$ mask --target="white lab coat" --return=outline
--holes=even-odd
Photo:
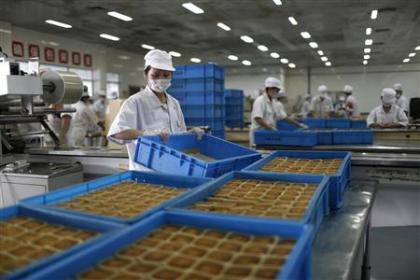
[[[76,110],[72,119],[71,125],[70,134],[73,138],[70,144],[76,146],[84,146],[85,137],[88,132],[92,132],[92,128],[96,126],[98,121],[95,114],[92,109],[90,105],[86,104],[82,101],[78,101],[74,106]]]
[[[332,102],[331,98],[327,96],[323,98],[325,99],[321,101],[321,96],[318,95],[313,98],[310,105],[310,111],[314,112],[315,117],[326,118],[330,116],[330,113],[334,111],[333,103]]]
[[[262,118],[269,125],[276,127],[276,118],[277,120],[276,111],[276,105],[273,104],[278,101],[270,100],[266,92],[264,93],[255,100],[253,104],[251,116],[251,125],[249,134],[250,142],[250,146],[254,145],[254,132],[263,128],[256,122],[255,118],[258,117]]]
[[[132,129],[152,131],[166,130],[170,133],[175,133],[186,132],[186,127],[183,114],[178,101],[173,97],[167,93],[167,104],[164,105],[150,88],[146,87],[145,89],[131,96],[125,101],[113,122],[109,130],[108,135],[109,140],[121,144],[126,144],[129,157],[129,170],[145,170],[144,167],[134,162],[134,158],[136,147],[136,140],[124,140],[116,139],[113,135],[125,130]]]
[[[408,112],[409,110],[409,106],[407,98],[403,95],[401,95],[399,99],[397,99],[396,105],[403,109],[404,111]]]
[[[393,105],[388,113],[384,112],[382,104],[372,110],[369,115],[367,119],[367,125],[369,126],[374,123],[382,124],[386,124],[397,123],[407,127],[408,122],[408,119],[403,109],[396,105]]]
[[[358,105],[358,101],[357,100],[353,95],[349,95],[346,99],[346,108],[347,112],[351,112],[351,117],[356,117],[360,116]],[[349,106],[351,103],[352,108]],[[350,114],[349,115],[350,117]]]
[[[302,105],[301,111],[300,113],[304,119],[305,118],[308,116],[308,115],[310,111],[310,105],[311,103],[309,101],[305,100]]]
[[[275,114],[276,120],[282,120],[286,118],[287,116],[287,114],[284,106],[281,101],[275,100],[273,102],[273,106]]]
[[[107,104],[109,102],[105,101],[104,103],[100,100],[96,100],[93,105],[93,110],[97,115],[99,119],[99,120],[104,121],[106,116]]]

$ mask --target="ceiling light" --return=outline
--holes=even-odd
[[[274,3],[278,6],[282,5],[282,1],[280,0],[273,0]]]
[[[0,33],[4,33],[11,34],[12,33],[11,30],[5,29],[0,28]]]
[[[169,54],[174,57],[181,57],[181,54],[177,52],[173,51],[170,51]]]
[[[371,35],[372,31],[372,28],[366,28],[366,35]]]
[[[73,27],[72,26],[66,23],[61,22],[49,19],[45,21],[46,23],[60,27],[68,29]]]
[[[300,33],[301,35],[304,39],[308,39],[312,37],[311,36],[310,33],[305,31],[306,32],[302,32]]]
[[[186,3],[183,3],[182,6],[183,7],[188,10],[195,14],[200,14],[204,13],[204,10],[194,4],[190,2]]]
[[[221,22],[218,22],[217,25],[218,27],[226,31],[230,31],[231,29],[230,27],[225,24]]]
[[[415,50],[416,51],[420,51],[420,45],[416,47]]]
[[[290,61],[289,60],[285,58],[283,58],[279,61],[281,61],[281,63],[286,64]]]
[[[325,53],[321,50],[318,50],[317,53],[321,56],[325,55],[323,54]]]
[[[365,59],[363,62],[364,65],[367,65],[368,63],[367,59],[366,61]]]
[[[131,58],[129,56],[121,55],[119,55],[118,58],[124,60],[128,60]]]
[[[371,53],[371,48],[364,48],[364,53]]]
[[[311,48],[318,48],[318,44],[315,42],[310,42],[309,44]]]
[[[132,18],[123,14],[119,13],[115,11],[109,11],[111,12],[106,13],[110,16],[114,17],[123,21],[127,21],[126,22],[134,20]]]
[[[373,44],[373,40],[371,39],[366,39],[365,41],[365,45],[372,45]]]
[[[238,56],[233,55],[229,55],[227,58],[230,60],[235,61],[237,61],[239,59]]]
[[[145,49],[153,50],[154,48],[155,47],[150,45],[144,44],[142,44],[141,47]]]
[[[251,62],[247,60],[243,60],[242,63],[244,65],[249,66],[253,64]]]
[[[411,60],[409,58],[405,58],[403,61],[403,63],[407,63]]]
[[[366,60],[370,59],[370,55],[366,54],[365,56],[364,54],[364,59]]]
[[[325,61],[325,66],[330,67],[331,66],[331,62],[327,61],[326,63]]]
[[[254,41],[252,38],[246,35],[244,35],[240,37],[241,39],[242,40],[247,43],[253,43]]]
[[[324,63],[325,62],[329,60],[328,59],[326,56],[322,56],[321,59]]]
[[[56,42],[52,41],[50,41],[49,44],[53,46],[59,46],[60,44]]]
[[[289,22],[293,25],[298,25],[298,23],[294,17],[288,17]]]
[[[414,53],[411,53],[407,56],[409,57],[413,57],[417,54],[413,52]]]
[[[293,68],[291,69],[296,68],[296,65],[294,63],[290,63],[288,64],[289,68]]]
[[[114,41],[119,41],[120,39],[120,38],[115,36],[103,33],[102,34],[98,35],[102,38]]]
[[[371,13],[371,19],[374,20],[377,18],[378,14],[378,10],[372,10]]]
[[[190,61],[194,63],[200,63],[201,61],[201,59],[197,58],[191,58]]]
[[[273,51],[270,55],[272,56],[270,57],[276,58],[280,58],[280,55],[278,53],[274,52]]]
[[[260,45],[257,47],[260,51],[264,52],[268,51],[268,48],[264,45]]]

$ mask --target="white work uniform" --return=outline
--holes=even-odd
[[[116,139],[113,135],[129,129],[133,129],[145,131],[166,131],[169,133],[177,133],[186,132],[186,127],[183,114],[178,101],[167,93],[167,104],[163,104],[152,90],[148,86],[145,89],[133,95],[126,100],[113,122],[109,130],[108,135],[109,140],[121,144],[126,144],[129,157],[129,170],[144,170],[146,168],[134,162],[134,158],[136,147],[136,139],[130,140],[124,140]]]
[[[308,116],[308,115],[310,111],[310,105],[311,103],[309,101],[305,100],[302,105],[301,111],[300,113],[304,119],[305,118]]]
[[[310,111],[314,112],[315,117],[319,117],[324,118],[329,117],[331,112],[335,111],[334,110],[333,104],[331,98],[327,96],[323,98],[325,99],[321,101],[321,96],[318,95],[313,98],[310,105]]]
[[[396,104],[398,106],[404,110],[404,111],[408,112],[409,110],[409,105],[406,97],[402,95],[401,95],[399,99],[397,99]]]
[[[367,119],[367,125],[369,126],[374,123],[382,124],[386,124],[397,123],[407,127],[408,122],[408,119],[402,108],[396,105],[393,105],[388,113],[385,112],[382,105],[380,105],[372,110],[369,115]]]
[[[275,100],[273,102],[273,106],[275,114],[277,120],[282,120],[286,118],[287,116],[287,114],[285,110],[284,106],[281,101]]]
[[[95,114],[89,105],[79,100],[74,106],[76,110],[72,119],[71,128],[71,134],[73,138],[74,143],[70,143],[75,146],[83,146],[86,134],[90,131],[97,125],[97,119]]]
[[[361,114],[359,112],[357,99],[352,95],[349,95],[346,100],[346,107],[347,111],[351,111],[351,117],[357,117]],[[350,108],[349,104],[353,105],[352,106],[352,108]]]
[[[250,146],[254,145],[254,133],[256,130],[263,129],[254,119],[258,117],[263,119],[267,124],[273,127],[276,127],[276,115],[274,105],[275,101],[271,100],[265,92],[255,100],[253,104],[251,116],[251,124],[249,138],[250,136]]]
[[[96,100],[93,105],[93,110],[97,115],[99,119],[99,120],[104,121],[106,116],[107,104],[106,100],[104,103],[100,100]]]

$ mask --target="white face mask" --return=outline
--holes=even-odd
[[[154,79],[156,80],[150,79],[148,82],[149,87],[154,91],[157,92],[165,92],[171,85],[171,80],[169,79]]]

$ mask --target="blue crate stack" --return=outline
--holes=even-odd
[[[168,92],[179,101],[184,115],[185,121],[187,126],[210,126],[212,130],[212,134],[220,138],[224,138],[225,112],[224,85],[224,68],[213,64],[197,64],[193,65],[184,65],[176,66],[172,81],[172,85]]]
[[[243,128],[244,126],[243,116],[244,112],[244,97],[243,90],[233,89],[225,89],[225,114],[226,120],[225,122],[227,127],[234,128]]]

